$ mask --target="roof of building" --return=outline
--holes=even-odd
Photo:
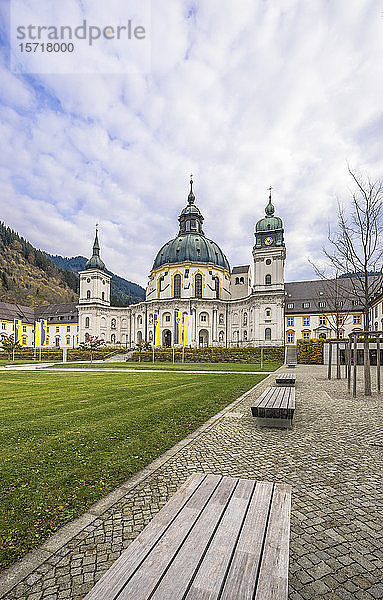
[[[239,266],[233,267],[231,272],[232,274],[241,273],[247,273],[250,269],[250,265],[245,265],[243,266]]]
[[[190,191],[188,197],[188,204],[181,212],[179,219],[180,229],[177,237],[169,241],[161,247],[154,261],[152,269],[156,269],[163,265],[170,264],[181,264],[187,262],[199,264],[209,264],[221,267],[230,271],[230,265],[225,255],[217,244],[205,236],[202,228],[202,224],[204,219],[199,209],[194,205],[195,199],[193,191],[193,181],[191,178],[190,183]]]
[[[358,296],[355,292],[355,286],[358,286],[358,279],[350,277],[342,277],[337,279],[290,282],[285,283],[286,298],[285,301],[285,308],[287,313],[302,313],[315,312],[319,313],[334,312],[336,301],[340,303],[337,310],[346,311],[361,311],[363,307],[361,302],[358,302]],[[380,277],[374,275],[370,276],[379,284]],[[289,303],[294,305],[288,308]]]
[[[55,322],[58,321],[65,323],[78,322],[78,316],[77,305],[74,303],[66,303],[64,304],[57,304],[40,306],[35,309],[35,319],[44,319]]]
[[[78,313],[76,303],[70,303],[49,305],[45,305],[35,308],[27,307],[9,303],[0,302],[0,319],[12,321],[15,319],[20,319],[25,323],[34,324],[34,321],[40,319],[45,319],[48,321],[68,323],[76,323],[78,320]]]
[[[10,303],[0,302],[0,318],[6,320],[12,321],[15,319],[22,319],[26,323],[34,323],[34,309],[32,308]]]

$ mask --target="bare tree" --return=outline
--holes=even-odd
[[[351,286],[353,294],[358,300],[363,313],[363,324],[365,332],[370,330],[370,318],[369,311],[371,302],[375,295],[382,289],[383,277],[382,265],[383,261],[383,180],[377,180],[373,181],[368,177],[359,176],[348,167],[355,189],[351,196],[348,208],[338,201],[337,228],[332,232],[330,228],[328,237],[329,245],[322,250],[332,272],[342,276],[347,282],[347,287]],[[364,347],[364,367],[365,395],[371,396],[371,381],[368,337],[366,335],[363,339]],[[342,277],[338,277],[340,291],[342,288]]]

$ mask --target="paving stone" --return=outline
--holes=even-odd
[[[289,600],[377,600],[383,598],[381,575],[383,562],[381,516],[383,508],[379,493],[382,479],[381,454],[373,444],[383,444],[383,434],[378,426],[383,420],[383,402],[375,393],[367,402],[361,397],[349,398],[346,381],[328,380],[324,366],[297,366],[296,409],[292,428],[288,430],[258,429],[250,411],[253,397],[257,397],[270,382],[263,382],[231,411],[235,416],[219,418],[177,453],[172,455],[152,473],[133,488],[126,487],[126,493],[113,505],[2,598],[9,600],[81,600],[117,558],[188,477],[193,472],[217,473],[254,479],[289,483],[292,487]]]

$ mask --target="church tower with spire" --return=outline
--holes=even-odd
[[[98,237],[98,229],[96,228],[95,238],[93,246],[93,253],[91,258],[86,262],[84,271],[79,272],[80,280],[80,292],[79,305],[87,305],[110,306],[110,284],[111,276],[106,272],[106,268],[104,263],[100,257],[100,247]]]
[[[271,201],[271,188],[269,188],[269,198],[268,203],[265,209],[265,216],[257,222],[255,230],[255,244],[253,248],[254,268],[254,292],[261,292],[280,291],[284,289],[284,269],[286,254],[283,224],[281,218],[274,215],[275,209]]]

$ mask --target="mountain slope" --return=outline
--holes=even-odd
[[[112,273],[111,271],[107,270],[110,275],[112,275],[111,284],[111,304],[115,306],[125,306],[129,304],[139,302],[145,299],[145,290],[139,285],[129,281]],[[85,257],[79,256],[67,258],[57,255],[46,255],[54,262],[56,266],[63,270],[77,274],[79,271],[84,270],[87,260]]]
[[[0,301],[14,303],[32,307],[39,305],[72,302],[78,302],[78,277],[73,273],[59,269],[43,252],[33,247],[30,243],[0,221]]]

